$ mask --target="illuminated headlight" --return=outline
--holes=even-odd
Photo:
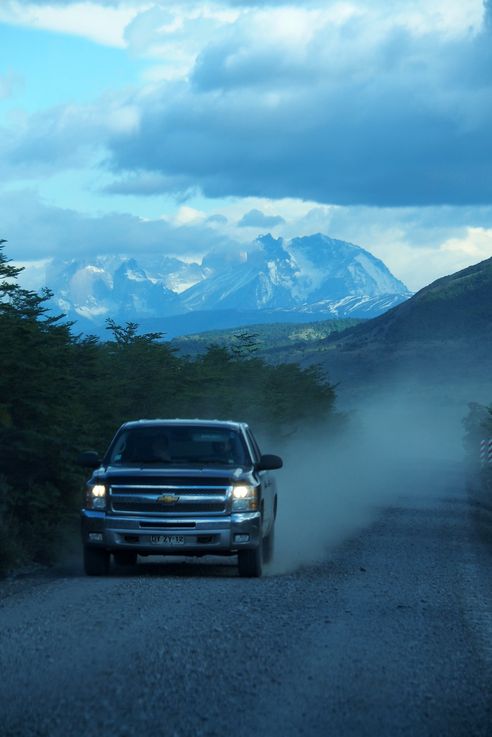
[[[104,510],[106,507],[106,487],[101,484],[96,484],[87,488],[87,507],[98,510]]]
[[[256,511],[258,508],[258,492],[257,487],[249,485],[238,485],[233,487],[232,496],[232,512]]]

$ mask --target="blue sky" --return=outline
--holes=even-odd
[[[258,2],[217,0],[209,3],[100,0],[74,2],[59,0],[2,0],[0,7],[0,200],[1,236],[9,240],[8,254],[23,263],[114,253],[159,252],[197,258],[212,247],[239,249],[267,230],[287,238],[319,231],[363,246],[382,259],[411,289],[492,255],[492,5],[481,0],[400,0],[390,4],[379,0]]]

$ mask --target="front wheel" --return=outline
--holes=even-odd
[[[87,576],[104,576],[109,573],[110,561],[110,556],[109,552],[103,549],[84,547],[84,570]]]
[[[256,548],[252,549],[242,550],[238,552],[238,561],[239,573],[241,577],[261,577],[262,573],[262,569],[263,557],[262,552],[263,548],[261,543]]]
[[[269,563],[272,561],[274,553],[275,533],[275,528],[273,523],[272,526],[267,536],[263,539],[262,543],[263,547],[263,563]]]

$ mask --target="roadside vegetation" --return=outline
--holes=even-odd
[[[318,321],[306,323],[279,323],[253,324],[241,329],[230,329],[216,330],[183,336],[173,339],[171,343],[179,353],[190,357],[203,354],[211,343],[225,347],[235,352],[237,345],[248,335],[254,338],[254,346],[258,356],[268,359],[271,363],[279,363],[288,360],[300,361],[303,357],[305,352],[329,336],[340,333],[365,321],[353,318],[343,318]]]
[[[85,474],[75,463],[79,451],[87,449],[104,451],[120,423],[136,418],[175,417],[238,419],[250,422],[260,435],[274,437],[289,435],[320,422],[335,425],[341,421],[335,409],[335,391],[316,367],[302,369],[296,364],[269,365],[256,355],[254,341],[249,334],[239,335],[233,349],[211,344],[203,354],[193,358],[178,355],[160,333],[140,334],[136,323],[120,325],[108,320],[108,341],[75,334],[73,325],[48,310],[49,290],[39,293],[21,288],[18,281],[19,270],[7,260],[0,240],[0,573],[28,561],[48,563],[54,560],[68,530],[76,530],[77,513],[80,506]]]

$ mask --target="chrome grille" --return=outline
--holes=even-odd
[[[193,503],[178,503],[173,505],[167,504],[166,505],[153,503],[137,503],[133,502],[127,503],[123,503],[113,502],[112,508],[114,512],[118,512],[130,514],[160,514],[167,513],[175,515],[197,513],[220,513],[225,511],[225,500],[220,502],[208,502],[199,504]]]
[[[159,485],[138,485],[112,484],[109,491],[110,508],[113,513],[137,516],[174,516],[180,516],[203,514],[226,514],[228,510],[228,504],[231,486],[197,486],[193,485],[181,486]]]

